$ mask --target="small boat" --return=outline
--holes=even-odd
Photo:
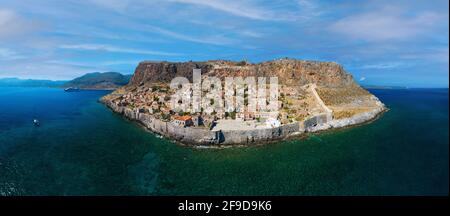
[[[35,119],[33,119],[33,122],[34,126],[40,126],[40,124],[39,120]]]
[[[65,88],[64,91],[69,92],[77,91],[80,89],[76,87],[67,87],[69,88]]]

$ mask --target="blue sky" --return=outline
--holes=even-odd
[[[99,71],[116,71],[127,74],[132,73],[139,62],[144,60],[193,61],[213,59],[246,60],[257,62],[284,57],[312,60],[333,61],[340,63],[363,85],[390,85],[416,87],[448,87],[449,65],[449,6],[447,0],[415,1],[323,1],[301,0],[286,1],[228,0],[88,0],[81,1],[61,0],[0,0],[0,77],[14,77],[40,79],[70,79],[88,72]]]

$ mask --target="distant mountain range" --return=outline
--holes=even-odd
[[[1,79],[0,80],[0,86],[5,87],[59,87],[68,81],[62,81],[42,80],[25,79],[13,78],[3,78]]]
[[[0,87],[54,87],[67,88],[69,87],[83,89],[101,89],[112,90],[125,85],[131,80],[132,74],[126,75],[116,72],[95,72],[91,73],[88,73],[82,76],[69,81],[38,80],[30,79],[8,78],[0,78]],[[369,89],[407,89],[407,87],[397,86],[368,85],[363,85],[364,88]]]
[[[62,87],[66,88],[69,87],[84,89],[115,89],[128,83],[132,75],[125,75],[115,72],[106,72],[102,73],[98,72],[89,73],[82,76],[74,79],[63,84]]]
[[[115,89],[119,87],[127,84],[130,79],[132,75],[125,75],[115,72],[95,72],[93,73],[89,73],[82,76],[69,81],[63,81],[41,80],[26,79],[12,78],[4,78],[0,79],[0,86],[5,87],[55,87],[66,88],[70,87],[82,89]]]

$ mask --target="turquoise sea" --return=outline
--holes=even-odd
[[[0,88],[0,195],[449,195],[449,93],[447,89],[370,90],[391,109],[372,124],[308,135],[306,138],[270,144],[264,146],[221,149],[195,149],[178,145],[147,132],[135,123],[127,121],[96,101],[109,91],[90,91],[68,92],[54,88]],[[33,127],[32,118],[40,119],[41,127]]]

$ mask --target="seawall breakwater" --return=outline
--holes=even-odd
[[[240,145],[255,145],[268,142],[285,139],[289,137],[296,136],[308,132],[312,132],[334,128],[339,128],[362,123],[374,119],[381,113],[386,110],[384,106],[381,106],[368,112],[362,113],[349,118],[327,121],[328,117],[327,114],[322,114],[311,117],[304,121],[287,124],[272,128],[241,130],[225,130],[213,131],[206,128],[190,127],[182,127],[167,121],[163,121],[145,113],[141,113],[136,109],[120,106],[105,100],[100,101],[115,112],[121,114],[127,118],[138,122],[151,131],[187,145],[202,146],[217,146]]]

